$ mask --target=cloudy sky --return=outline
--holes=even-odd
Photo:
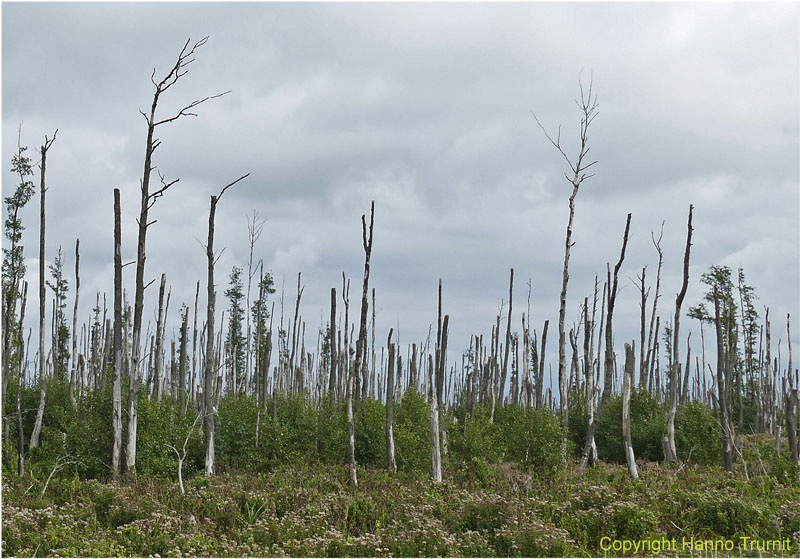
[[[579,113],[575,105],[579,76],[593,76],[600,111],[589,132],[596,175],[585,183],[577,197],[567,322],[577,321],[583,297],[591,294],[595,276],[617,260],[627,212],[634,214],[615,317],[617,344],[638,336],[638,292],[630,280],[644,267],[654,280],[657,258],[650,236],[664,224],[661,312],[666,319],[679,289],[688,204],[695,204],[691,277],[685,308],[699,301],[704,292],[698,278],[711,265],[741,266],[773,320],[773,338],[785,338],[785,313],[800,317],[800,37],[798,4],[598,4],[430,4],[2,3],[3,194],[8,195],[16,182],[9,169],[21,123],[23,144],[34,150],[57,128],[59,135],[48,156],[47,259],[62,245],[72,289],[75,239],[81,240],[81,317],[88,317],[97,291],[112,293],[113,187],[123,190],[123,260],[133,261],[146,126],[140,113],[152,103],[151,71],[165,76],[187,38],[210,37],[185,76],[161,99],[158,115],[169,116],[190,101],[230,89],[232,93],[198,107],[197,115],[158,128],[162,144],[154,160],[167,179],[181,179],[151,210],[146,276],[152,280],[165,271],[172,293],[168,331],[177,329],[180,302],[193,303],[196,280],[205,291],[205,255],[197,240],[206,238],[209,196],[246,171],[250,177],[227,192],[217,211],[217,247],[226,247],[217,265],[219,299],[232,266],[247,266],[247,214],[255,210],[269,219],[255,251],[280,287],[285,278],[287,315],[293,306],[298,271],[305,286],[301,310],[311,333],[327,320],[330,288],[340,286],[343,270],[352,280],[351,297],[357,312],[363,263],[360,216],[376,200],[372,284],[377,290],[378,339],[399,325],[401,343],[422,342],[436,316],[437,279],[444,280],[444,310],[451,315],[451,358],[468,346],[470,333],[489,334],[502,300],[507,300],[509,267],[515,269],[514,327],[518,327],[531,279],[533,325],[551,319],[550,357],[556,356],[558,300],[570,185],[564,180],[565,163],[536,126],[532,110],[551,131],[561,125],[566,152],[576,154]],[[37,290],[38,194],[23,214],[30,293]],[[156,285],[147,290],[145,319],[155,321]],[[133,293],[133,267],[127,267],[125,283]],[[800,348],[797,323],[792,338]]]

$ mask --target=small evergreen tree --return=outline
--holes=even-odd
[[[231,380],[237,384],[229,389],[234,392],[239,392],[240,386],[244,379],[246,359],[245,341],[243,331],[244,310],[242,304],[244,298],[243,285],[241,276],[242,268],[234,266],[229,277],[230,287],[224,292],[230,303],[228,323],[228,331],[226,342],[230,359],[230,369],[234,374]]]
[[[48,265],[53,282],[47,281],[46,285],[53,291],[55,299],[55,312],[53,338],[54,372],[58,378],[64,378],[69,367],[70,351],[70,330],[67,324],[66,313],[68,282],[63,273],[63,259],[62,250],[59,246],[56,258],[52,264]]]

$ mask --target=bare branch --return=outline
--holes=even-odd
[[[155,122],[154,127],[167,123],[172,122],[183,116],[196,116],[198,115],[190,110],[195,107],[209,100],[221,97],[231,92],[231,89],[222,93],[205,97],[205,98],[193,101],[188,105],[182,108],[177,114],[172,117]]]
[[[244,179],[248,177],[249,177],[250,173],[248,171],[248,173],[242,176],[230,183],[223,187],[219,194],[218,194],[216,198],[218,202],[227,189]]]

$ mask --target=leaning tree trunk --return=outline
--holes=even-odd
[[[155,346],[155,350],[154,392],[156,402],[160,404],[163,394],[164,351],[164,295],[166,283],[166,274],[162,273],[161,278],[159,292],[157,321],[156,325]]]
[[[634,344],[625,343],[625,359],[623,385],[622,416],[623,441],[626,460],[629,472],[634,481],[638,480],[638,473],[631,437],[631,420],[630,416],[631,412],[630,405],[632,384],[634,384],[635,356]]]
[[[113,338],[114,355],[112,395],[112,427],[113,431],[112,470],[115,477],[121,475],[122,427],[122,400],[121,389],[122,367],[122,274],[121,241],[120,194],[119,188],[114,188],[114,315]]]
[[[45,221],[46,163],[47,152],[55,140],[57,133],[57,129],[52,139],[45,138],[45,142],[40,149],[41,158],[40,169],[40,234],[39,257],[39,376],[40,398],[29,447],[33,449],[39,447],[46,397],[46,367],[44,334],[45,330],[45,274],[44,270],[45,264]]]
[[[674,462],[677,458],[675,443],[675,428],[674,424],[678,397],[678,384],[680,377],[681,366],[679,360],[679,331],[681,307],[688,287],[690,254],[692,230],[692,216],[693,206],[689,205],[689,209],[686,242],[683,267],[683,280],[681,288],[676,298],[673,328],[672,359],[672,365],[670,373],[669,403],[667,421],[667,432],[665,436],[664,445],[665,461]],[[685,366],[688,372],[691,363],[687,362]]]

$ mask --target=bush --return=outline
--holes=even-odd
[[[719,423],[710,409],[697,402],[691,402],[677,408],[675,420],[675,442],[678,458],[682,460],[690,460],[695,463],[709,465],[722,463],[721,438],[721,432]]]
[[[648,391],[638,390],[631,394],[631,434],[632,444],[636,458],[651,461],[659,461],[663,460],[662,438],[666,431],[666,419],[663,407]],[[606,461],[622,464],[626,462],[622,439],[622,396],[612,396],[609,400],[605,410],[597,425],[595,436],[599,459]]]
[[[415,389],[411,388],[405,394],[402,400],[395,410],[394,434],[397,465],[399,470],[407,473],[426,474],[430,472],[431,462],[431,442],[429,406],[425,399]]]
[[[496,418],[504,448],[505,459],[524,465],[532,471],[542,475],[552,475],[561,464],[561,449],[562,431],[559,418],[555,417],[546,409],[521,408],[514,406],[507,406],[496,410]]]
[[[357,463],[361,465],[383,468],[387,465],[386,435],[386,413],[385,406],[380,402],[373,400],[367,400],[356,403],[354,420],[355,428],[355,450]]]

